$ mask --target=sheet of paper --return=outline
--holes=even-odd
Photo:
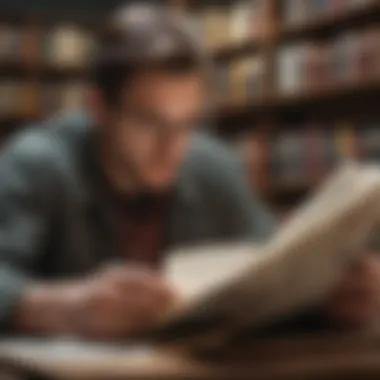
[[[165,277],[168,281],[178,291],[180,296],[187,301],[193,299],[211,289],[219,287],[242,272],[248,265],[252,265],[258,258],[259,252],[259,247],[249,243],[243,244],[235,244],[217,245],[195,248],[183,249],[168,255],[165,267]]]
[[[181,309],[176,311],[162,327],[163,336],[168,333],[174,339],[179,339],[188,326],[198,324],[202,320],[208,320],[222,316],[227,330],[236,329],[246,326],[259,326],[283,318],[317,304],[333,290],[349,268],[360,256],[368,238],[380,215],[380,172],[378,168],[353,164],[345,164],[330,178],[313,199],[296,213],[292,220],[280,230],[268,244],[259,249],[251,263],[248,258],[243,270],[238,270],[218,286],[203,290],[202,294],[194,297]],[[222,256],[227,253],[221,248]],[[234,250],[230,249],[231,257]]]

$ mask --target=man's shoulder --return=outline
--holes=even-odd
[[[10,162],[31,168],[36,167],[41,168],[50,167],[68,158],[70,147],[74,147],[83,137],[85,130],[85,124],[82,115],[78,114],[71,114],[55,116],[47,120],[23,128],[12,136],[10,138],[1,152],[2,163],[6,165]]]
[[[211,181],[218,181],[229,178],[239,166],[237,156],[229,146],[219,139],[206,133],[197,133],[193,137],[189,153],[186,161],[185,162],[184,171],[199,178]]]

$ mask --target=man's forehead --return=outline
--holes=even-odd
[[[149,73],[151,74],[138,76],[134,81],[125,91],[125,102],[135,106],[146,107],[150,109],[168,107],[172,104],[177,108],[187,108],[192,105],[197,107],[199,103],[203,103],[204,90],[201,78],[195,74],[177,75]]]

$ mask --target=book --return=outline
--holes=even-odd
[[[277,87],[279,93],[289,94],[299,91],[304,75],[305,69],[303,61],[307,47],[305,44],[299,44],[297,45],[285,45],[280,48],[277,54]]]
[[[62,89],[62,84],[53,82],[49,83],[42,87],[41,91],[40,100],[40,108],[44,114],[49,115],[59,111],[61,108],[62,103],[61,99]]]
[[[20,103],[22,84],[21,82],[16,80],[9,79],[7,80],[3,80],[0,84],[0,115],[5,116],[12,116],[17,115],[20,110]]]
[[[21,56],[21,51],[22,31],[21,29],[9,24],[5,23],[0,23],[0,59],[10,62],[15,61]]]
[[[329,136],[326,135],[322,129],[320,123],[315,125],[310,125],[303,133],[305,140],[304,148],[305,150],[305,170],[304,170],[307,183],[312,184],[319,180],[329,171],[330,167],[329,167],[324,153],[326,150],[326,145],[325,147],[326,140]]]
[[[380,126],[375,123],[372,125],[370,125],[365,128],[359,133],[357,138],[358,140],[358,145],[360,148],[362,158],[367,162],[379,162],[380,158]]]
[[[68,24],[58,24],[47,34],[46,47],[45,49],[47,62],[55,65],[67,67],[82,67],[86,62],[93,47],[93,42],[90,36],[83,30],[74,24],[66,23]]]
[[[61,89],[59,109],[63,110],[83,106],[85,88],[85,84],[79,81],[75,81],[73,82],[69,82],[64,85]]]
[[[306,157],[304,153],[305,147],[305,140],[303,139],[301,134],[294,131],[288,131],[278,134],[271,148],[271,177],[277,181],[282,183],[297,184],[303,182],[306,172],[305,168],[306,162]]]
[[[19,112],[23,115],[28,116],[34,116],[38,114],[40,104],[39,103],[39,88],[38,84],[34,81],[30,81],[23,83],[22,87],[20,91],[21,95],[21,98],[19,102],[20,106]]]
[[[305,42],[282,45],[277,53],[276,62],[276,67],[278,82],[278,89],[280,93],[288,93],[305,90],[311,90],[331,86],[374,80],[378,79],[380,63],[380,28],[376,26],[347,32],[332,38],[316,42]]]
[[[229,78],[229,87],[228,92],[229,99],[232,104],[240,104],[244,103],[247,99],[247,90],[246,81],[250,62],[249,58],[242,58],[234,60],[230,65]]]
[[[294,25],[301,24],[305,24],[310,21],[326,18],[330,15],[334,16],[361,9],[369,6],[375,3],[378,0],[284,0],[283,9],[283,17],[286,24]]]
[[[265,87],[264,81],[265,71],[265,63],[263,57],[260,55],[256,55],[251,57],[247,63],[246,84],[246,97],[249,99],[256,99],[260,97],[264,93]]]
[[[273,16],[268,2],[263,0],[239,0],[235,2],[229,3],[210,4],[200,11],[192,13],[189,17],[188,24],[192,30],[198,29],[197,36],[207,50],[213,51],[228,46],[234,46],[266,38],[271,32],[273,28]]]
[[[364,31],[363,32],[360,38],[360,44],[358,44],[357,70],[358,74],[357,75],[359,79],[371,77],[375,78],[379,75],[380,71],[379,67],[380,61],[380,50],[379,46],[380,42],[380,29],[377,25],[376,27],[369,28]]]
[[[251,24],[251,10],[252,6],[251,2],[247,1],[237,1],[231,10],[231,14],[229,30],[229,40],[231,45],[241,44],[245,42],[249,41],[249,32]]]
[[[234,144],[230,143],[236,152],[248,179],[248,183],[258,192],[265,187],[267,176],[267,158],[269,138],[265,133],[254,130],[254,131],[247,132],[235,139]]]
[[[265,66],[262,57],[259,55],[255,55],[234,60],[229,66],[228,91],[228,97],[232,104],[243,104],[248,100],[258,98],[264,92],[264,76]]]
[[[204,44],[206,50],[212,51],[216,49],[224,46],[228,41],[228,11],[223,7],[212,7],[204,10],[202,17],[202,40]]]
[[[310,122],[304,122],[280,125],[276,134],[268,148],[266,167],[267,178],[272,182],[278,181],[282,184],[286,183],[290,185],[301,183],[312,186],[317,183],[342,159],[355,159],[361,162],[378,162],[380,158],[380,129],[377,122],[341,120],[320,123]]]
[[[194,39],[196,41],[202,41],[203,38],[201,16],[200,14],[194,13],[196,14],[191,14],[186,17],[183,17],[181,20],[183,19],[185,24],[185,28]]]
[[[270,2],[263,0],[254,0],[256,1],[251,1],[251,5],[249,22],[249,26],[248,33],[251,40],[263,40],[270,35],[273,29],[274,22],[273,17],[271,10],[271,6]]]
[[[308,5],[308,0],[287,0],[283,2],[283,17],[285,25],[294,25],[301,24],[307,21],[309,12]]]
[[[215,86],[213,87],[214,103],[224,105],[222,104],[228,103],[229,96],[230,90],[229,92],[230,80],[230,72],[231,68],[229,62],[216,62],[214,70],[214,75],[215,81],[214,79]]]
[[[357,154],[356,148],[356,144],[354,131],[352,125],[346,122],[347,123],[342,123],[338,125],[336,132],[337,136],[337,149],[339,153],[340,157],[347,158],[356,158]]]
[[[258,331],[264,327],[318,306],[335,288],[342,279],[350,266],[359,259],[372,231],[379,221],[380,211],[380,170],[374,166],[365,166],[349,162],[339,167],[335,173],[322,185],[313,197],[292,216],[291,220],[281,227],[272,239],[256,251],[252,245],[252,263],[243,263],[244,270],[237,268],[236,272],[232,271],[222,283],[208,284],[195,290],[189,300],[185,297],[172,312],[146,338],[160,344],[194,352],[205,349],[216,349],[228,343],[231,336],[248,328]],[[208,248],[192,251],[200,257],[207,256]],[[236,251],[231,247],[226,250],[232,253]],[[189,251],[185,257],[191,257]],[[209,266],[216,270],[215,265]]]

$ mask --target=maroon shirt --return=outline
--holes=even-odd
[[[168,197],[161,197],[149,195],[142,195],[126,201],[117,201],[116,213],[117,229],[120,244],[125,253],[126,261],[146,265],[155,269],[159,267],[163,259],[162,254],[166,228]]]

